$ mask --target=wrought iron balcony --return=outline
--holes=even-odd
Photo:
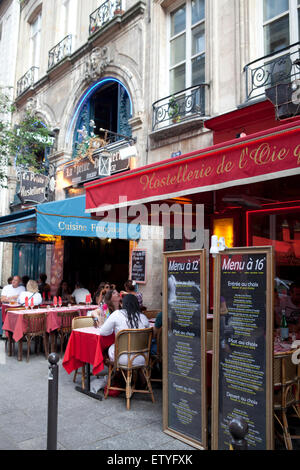
[[[37,72],[39,68],[35,66],[32,66],[17,82],[17,96],[19,96],[32,86],[35,82],[37,78]]]
[[[50,69],[59,63],[63,59],[71,54],[72,46],[72,35],[68,35],[48,52],[48,70]]]
[[[208,84],[203,83],[196,86],[185,89],[175,94],[166,97],[157,101],[152,105],[153,111],[153,118],[152,131],[157,130],[170,125],[189,120],[202,116],[205,116],[205,88],[208,87]]]
[[[296,79],[300,79],[300,57],[299,53],[300,41],[283,49],[278,52],[270,54],[254,61],[246,65],[244,69],[246,76],[246,97],[247,101],[263,96],[264,96],[266,89],[282,84],[290,84]]]
[[[89,31],[89,35],[92,35],[96,31],[100,29],[116,15],[123,13],[122,6],[122,0],[107,0],[97,9],[90,15]]]

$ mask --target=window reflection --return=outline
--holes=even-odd
[[[275,251],[275,256],[276,274],[279,278],[292,281],[299,278],[300,262],[300,209],[289,211],[274,211],[250,214],[249,221],[250,241],[250,245],[257,246],[273,246]]]

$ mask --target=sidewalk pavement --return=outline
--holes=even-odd
[[[59,371],[58,418],[57,450],[151,450],[190,451],[195,449],[169,436],[162,431],[162,393],[161,384],[157,383],[152,384],[156,403],[152,403],[150,396],[142,394],[134,394],[131,400],[131,409],[127,412],[125,398],[123,393],[118,397],[99,401],[76,391],[73,381],[73,373],[69,376],[59,360]],[[38,355],[32,353],[27,364],[24,345],[24,351],[23,362],[18,362],[16,354],[9,358],[5,352],[5,341],[0,338],[0,381],[1,385],[0,400],[0,450],[46,450],[47,446],[48,381],[48,362],[42,352]],[[81,376],[78,374],[77,385],[81,384]]]

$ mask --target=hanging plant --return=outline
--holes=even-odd
[[[174,96],[172,96],[169,101],[169,106],[168,110],[169,112],[169,116],[175,124],[175,122],[180,122],[179,110],[179,106],[177,101],[176,101]]]
[[[32,112],[28,111],[23,118],[16,124],[12,126],[11,119],[11,115],[15,110],[8,93],[6,93],[0,90],[0,113],[3,117],[0,123],[0,187],[7,187],[7,168],[13,164],[16,168],[20,167],[38,173],[43,171],[44,169],[38,155],[44,154],[45,150],[53,145],[53,139],[50,132],[37,118]]]

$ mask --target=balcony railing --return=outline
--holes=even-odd
[[[59,63],[63,59],[71,54],[72,46],[72,35],[68,35],[48,52],[48,70],[50,69]]]
[[[300,41],[283,49],[278,52],[270,54],[254,61],[246,65],[244,69],[246,76],[246,97],[247,101],[263,96],[265,94],[265,90],[280,84],[289,84],[295,79],[299,78],[300,70],[300,57],[299,53]]]
[[[203,83],[196,86],[188,88],[177,93],[166,97],[157,101],[152,105],[153,109],[153,119],[152,130],[154,131],[164,127],[206,115],[205,110],[205,90],[208,86],[208,84]]]
[[[37,72],[39,68],[35,66],[33,66],[18,80],[17,85],[17,96],[21,95],[23,93],[32,86],[35,82],[37,78]]]
[[[123,13],[122,6],[122,0],[107,0],[97,9],[90,15],[89,31],[89,35],[91,35],[102,27],[114,17],[115,15]]]

